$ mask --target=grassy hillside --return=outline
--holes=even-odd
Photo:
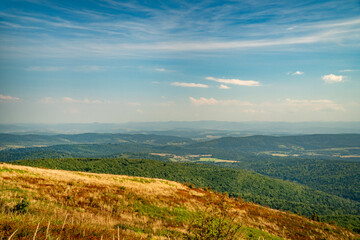
[[[135,177],[51,170],[4,164],[0,164],[1,195],[0,200],[0,237],[7,239],[155,239],[215,239],[222,237],[227,239],[355,239],[359,236],[340,228],[311,220],[292,214],[270,209],[215,193],[209,190],[192,188],[178,183],[164,180]],[[204,238],[195,238],[201,234]]]
[[[269,206],[273,208],[287,210],[304,215],[309,216],[314,213],[321,215],[341,215],[345,214],[360,215],[360,203],[335,196],[294,183],[263,176],[246,170],[225,168],[208,165],[189,163],[176,163],[139,159],[64,159],[60,160],[54,159],[40,159],[14,162],[14,164],[67,170],[117,174],[165,179],[175,181],[191,183],[200,187],[211,187],[215,190],[221,192],[227,192],[231,195],[235,196],[239,196],[246,200]]]

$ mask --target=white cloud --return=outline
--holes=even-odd
[[[18,101],[21,99],[17,97],[7,96],[0,94],[0,102],[5,101]]]
[[[297,26],[293,26],[286,29],[289,30],[289,31],[295,29],[296,27]]]
[[[247,102],[242,102],[238,100],[217,100],[214,98],[206,98],[202,97],[198,99],[194,98],[195,97],[190,97],[189,100],[190,100],[192,104],[199,106],[206,105],[217,105],[228,106],[232,105],[247,106],[251,106],[252,104],[253,103]]]
[[[103,69],[99,66],[94,65],[92,66],[81,66],[75,67],[74,66],[73,71],[84,72],[90,72],[99,71]]]
[[[326,83],[334,83],[341,82],[343,81],[343,77],[342,75],[338,75],[331,74],[327,75],[323,75],[322,78]]]
[[[219,89],[229,89],[231,88],[226,85],[222,84],[219,86]]]
[[[222,83],[227,84],[239,85],[244,86],[260,86],[260,83],[257,81],[249,80],[231,79],[226,79],[210,77],[206,77],[205,79]]]
[[[60,99],[56,99],[51,97],[47,97],[42,99],[38,102],[45,104],[49,104],[64,103],[72,103],[89,104],[96,104],[103,103],[103,101],[97,99],[93,99],[93,100],[87,98],[81,99],[76,99],[69,97],[64,97]],[[104,103],[106,102],[105,100]]]
[[[156,68],[155,71],[162,72],[168,71],[166,69],[162,68]]]
[[[86,98],[82,100],[76,99],[69,97],[64,97],[62,100],[62,102],[67,103],[79,103],[90,104],[94,104],[103,103],[99,100],[90,100],[87,98]]]
[[[69,97],[64,97],[63,100],[65,103],[77,103],[79,100],[74,99]]]
[[[331,100],[325,99],[316,100],[300,99],[291,99],[289,98],[284,100],[273,102],[254,103],[245,101],[240,101],[235,99],[227,100],[218,100],[214,98],[206,98],[202,97],[198,98],[190,97],[189,99],[192,104],[196,106],[223,106],[231,107],[228,109],[231,109],[248,113],[272,113],[270,112],[284,113],[305,112],[309,113],[320,112],[346,112],[345,108],[341,105]]]
[[[312,111],[326,111],[330,110],[335,111],[345,111],[344,107],[341,105],[336,103],[331,100],[324,99],[316,100],[306,100],[286,99],[284,105],[293,108],[293,110],[300,110],[304,108],[305,108]]]
[[[345,69],[343,70],[338,71],[341,72],[351,72],[356,71],[358,70],[349,69]]]
[[[204,88],[208,88],[209,86],[204,84],[194,83],[188,83],[178,82],[174,82],[170,84],[174,86],[187,87],[191,87]]]
[[[295,72],[290,75],[302,75],[305,73],[301,71],[295,71]]]
[[[209,99],[201,97],[202,98],[196,99],[192,97],[189,98],[192,103],[196,105],[216,105],[220,102],[218,101],[217,100],[213,98],[209,98]]]
[[[130,106],[139,107],[143,105],[139,102],[130,102],[126,104]]]

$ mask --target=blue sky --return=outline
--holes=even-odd
[[[72,1],[28,0],[8,0],[0,2],[0,123],[69,123],[102,122],[115,123],[132,121],[209,120],[240,121],[360,121],[360,4],[359,0],[335,1],[236,0],[226,1],[127,1],[105,0]]]

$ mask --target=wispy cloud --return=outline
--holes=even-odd
[[[198,98],[190,97],[189,99],[192,104],[196,106],[226,106],[230,108],[235,108],[244,112],[251,113],[278,112],[314,112],[323,111],[327,112],[332,111],[338,111],[342,112],[346,111],[342,105],[335,102],[331,100],[325,99],[314,100],[312,99],[291,99],[289,98],[284,100],[272,102],[253,103],[246,101],[241,101],[236,99],[224,100],[220,100],[213,98],[206,98],[202,97]]]
[[[314,100],[310,100],[304,99],[300,100],[294,99],[286,99],[285,104],[285,105],[293,107],[296,109],[306,108],[313,111],[325,111],[330,110],[341,111],[345,111],[344,107],[341,105],[336,103],[331,100],[326,99]]]
[[[192,83],[178,82],[174,82],[170,84],[174,86],[185,87],[200,88],[208,88],[209,86],[204,84],[196,83]]]
[[[191,97],[188,99],[195,105],[217,105],[222,102],[224,101],[219,101],[214,98],[206,98],[202,97],[198,99]]]
[[[155,68],[155,71],[162,72],[168,71],[164,68]]]
[[[58,99],[50,97],[47,97],[40,100],[40,103],[48,104],[63,103],[69,103],[86,104],[96,104],[103,103],[103,101],[95,99],[90,99],[86,98],[82,99],[77,99],[69,97],[64,97],[60,99]]]
[[[43,41],[35,40],[39,37],[34,38],[21,36],[17,38],[21,43],[15,48],[8,46],[4,46],[4,52],[12,56],[33,56],[49,58],[62,58],[60,57],[72,58],[89,56],[104,57],[115,57],[119,58],[133,55],[142,56],[155,52],[203,52],[207,51],[244,50],[264,48],[272,47],[272,50],[280,49],[297,45],[322,43],[345,44],[348,39],[351,44],[360,40],[357,33],[360,32],[360,28],[357,25],[360,19],[339,23],[327,23],[331,27],[316,28],[304,27],[302,32],[298,32],[294,35],[289,35],[281,34],[274,36],[265,34],[258,36],[240,37],[238,38],[234,37],[229,39],[217,37],[210,37],[205,34],[201,36],[190,38],[191,33],[183,33],[183,36],[174,37],[161,31],[170,31],[170,29],[156,29],[153,34],[143,33],[143,31],[132,29],[124,32],[123,27],[119,25],[119,30],[113,30],[121,35],[122,43],[114,42],[113,34],[101,34],[95,38],[91,33],[80,39],[72,38],[61,38],[57,39],[49,38],[45,46]],[[102,28],[102,24],[98,24],[99,32]],[[140,28],[146,30],[148,26],[143,26]],[[184,39],[181,41],[177,41],[173,39]],[[177,28],[173,32],[179,32]],[[110,27],[114,23],[109,23]]]
[[[230,89],[230,87],[226,85],[222,84],[219,86],[219,89]]]
[[[245,86],[260,86],[260,83],[257,81],[249,80],[231,79],[216,78],[212,77],[206,77],[205,79],[218,82],[220,83],[236,85]]]
[[[286,29],[290,31],[295,29],[297,27],[295,26],[291,26],[293,27],[289,27]]]
[[[0,94],[0,102],[9,101],[19,101],[20,99],[21,98],[10,96],[8,96]]]
[[[322,78],[326,83],[336,83],[341,82],[343,81],[343,77],[342,75],[338,75],[331,74],[327,75],[323,75]]]
[[[357,71],[359,70],[351,69],[345,69],[343,70],[338,71],[341,72],[352,72]]]
[[[61,100],[63,100],[63,102],[68,103],[78,103],[91,104],[95,104],[102,103],[102,101],[98,100],[91,100],[87,98],[80,100],[81,99],[76,99],[69,97],[65,97]]]
[[[199,106],[207,105],[211,105],[215,106],[216,105],[229,106],[233,105],[244,106],[250,106],[253,104],[249,102],[242,102],[238,100],[217,100],[214,98],[207,98],[201,97],[197,99],[193,97],[190,97],[189,99],[192,104]]]
[[[323,43],[331,42],[336,44],[349,39],[353,42],[359,40],[359,28],[360,18],[356,15],[347,13],[347,18],[340,16],[338,20],[332,15],[325,22],[323,16],[330,11],[326,3],[307,4],[287,3],[287,8],[280,2],[269,4],[262,2],[239,4],[237,1],[214,5],[206,1],[191,4],[181,1],[177,4],[169,4],[165,3],[160,6],[148,3],[128,2],[108,0],[94,2],[94,6],[99,12],[81,9],[77,10],[66,4],[57,4],[50,1],[45,1],[41,3],[53,8],[58,14],[52,15],[44,12],[40,13],[34,10],[22,11],[14,9],[9,9],[0,13],[7,27],[14,28],[12,34],[23,37],[16,29],[21,28],[37,28],[38,31],[28,32],[21,44],[23,48],[17,48],[20,52],[24,52],[26,46],[41,55],[56,57],[76,57],[80,54],[95,55],[107,57],[116,56],[120,57],[132,52],[141,53],[145,51],[215,51],[224,50],[290,46],[300,44]],[[120,10],[122,14],[112,14],[107,11],[99,11],[105,8]],[[54,51],[62,49],[61,55],[57,55]],[[41,39],[40,44],[34,44],[35,39]],[[307,21],[303,22],[304,13],[306,13]],[[347,3],[349,10],[354,3]],[[80,40],[77,34],[82,34]],[[54,43],[54,38],[60,40]],[[44,41],[44,36],[49,41]],[[147,17],[143,18],[144,12]]]
[[[105,67],[98,66],[94,65],[82,65],[80,66],[65,67],[63,66],[34,66],[26,68],[27,71],[47,72],[68,71],[81,72],[89,72],[100,71],[105,70]]]
[[[93,65],[89,66],[85,65],[86,66],[79,66],[72,68],[73,71],[84,72],[91,72],[104,70],[105,69],[99,66]]]
[[[305,73],[301,71],[296,71],[291,74],[292,75],[294,76],[295,75],[302,75]]]

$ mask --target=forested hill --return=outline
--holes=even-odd
[[[0,147],[4,148],[19,147],[48,146],[66,144],[100,144],[109,143],[113,144],[124,143],[159,145],[165,146],[172,145],[186,146],[185,149],[204,148],[211,148],[233,150],[251,152],[275,150],[298,149],[308,150],[338,148],[345,148],[360,147],[360,134],[323,134],[309,135],[287,136],[266,136],[262,135],[242,137],[224,137],[212,140],[198,142],[194,141],[189,138],[171,136],[148,134],[113,134],[88,133],[82,134],[38,135],[28,135],[0,134]]]
[[[131,134],[87,133],[82,134],[71,134],[49,135],[38,135],[32,134],[26,135],[4,134],[0,134],[0,147],[23,147],[46,146],[65,144],[96,144],[113,143],[111,144],[120,143],[136,143],[140,144],[163,145],[179,145],[194,142],[190,139],[180,137],[170,136],[146,134]]]
[[[194,144],[193,145],[201,148],[208,147],[214,148],[249,152],[277,150],[294,149],[312,150],[317,149],[339,148],[360,147],[360,134],[318,134],[314,135],[285,136],[263,136],[263,135],[243,137],[226,137],[200,143]]]

